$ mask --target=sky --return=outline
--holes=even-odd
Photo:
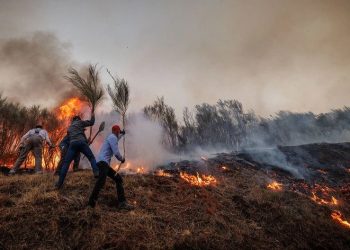
[[[40,104],[51,108],[72,89],[63,77],[69,67],[81,67],[89,63],[98,64],[103,84],[112,83],[106,72],[106,67],[119,76],[127,79],[131,89],[131,110],[136,111],[153,102],[157,97],[164,96],[165,100],[180,116],[184,107],[192,109],[195,105],[205,102],[213,104],[219,99],[236,99],[243,103],[246,110],[253,110],[258,114],[264,116],[272,115],[281,110],[319,113],[350,105],[349,95],[350,91],[350,0],[312,0],[308,1],[294,0],[171,0],[107,1],[78,1],[0,0],[0,91],[11,100],[27,105]],[[103,109],[111,108],[111,102],[106,98]]]

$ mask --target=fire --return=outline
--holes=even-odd
[[[283,184],[282,186],[282,184],[275,181],[271,182],[271,183],[267,185],[267,188],[274,190],[281,191],[282,189]]]
[[[184,180],[192,185],[199,186],[203,186],[216,185],[217,183],[217,181],[215,177],[211,175],[199,175],[198,171],[196,174],[196,175],[187,174],[186,172],[180,172],[180,177]]]
[[[79,98],[75,97],[69,99],[64,101],[62,105],[59,107],[58,108],[57,118],[61,120],[69,119],[75,115],[79,114],[82,109],[84,104],[83,103]]]
[[[223,169],[221,170],[228,170],[228,167],[224,166],[220,167]]]
[[[168,177],[172,177],[172,175],[168,173],[167,173],[163,170],[161,169],[157,171],[156,170],[155,175],[159,176]]]
[[[145,173],[145,171],[144,167],[139,167],[136,169],[136,173],[141,174]]]
[[[315,192],[313,190],[311,199],[315,202],[320,205],[338,205],[338,200],[333,196],[331,196],[331,200],[329,201],[326,200],[317,196]]]
[[[336,221],[342,225],[348,228],[350,228],[350,222],[346,220],[343,220],[342,218],[342,214],[338,211],[333,211],[331,215],[332,219]]]

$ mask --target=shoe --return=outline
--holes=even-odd
[[[55,172],[54,174],[55,176],[59,176],[59,172]]]
[[[14,169],[11,169],[8,174],[11,175],[15,175],[16,173]]]
[[[125,202],[120,202],[118,205],[118,209],[123,210],[128,210],[128,211],[136,209],[135,208],[135,207],[127,202],[128,201],[123,201]]]
[[[58,181],[55,185],[55,188],[56,190],[60,190],[62,188],[63,184],[59,184]]]

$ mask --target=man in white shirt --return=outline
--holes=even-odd
[[[43,129],[42,125],[38,125],[33,129],[29,130],[21,139],[19,147],[20,149],[20,153],[19,157],[10,171],[10,174],[15,174],[22,164],[26,159],[30,151],[32,151],[34,155],[35,159],[35,172],[38,173],[42,173],[42,152],[43,144],[46,140],[50,147],[54,147],[50,140],[47,131]]]

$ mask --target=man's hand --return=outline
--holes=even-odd
[[[125,158],[122,158],[121,163],[124,163],[125,162]]]

